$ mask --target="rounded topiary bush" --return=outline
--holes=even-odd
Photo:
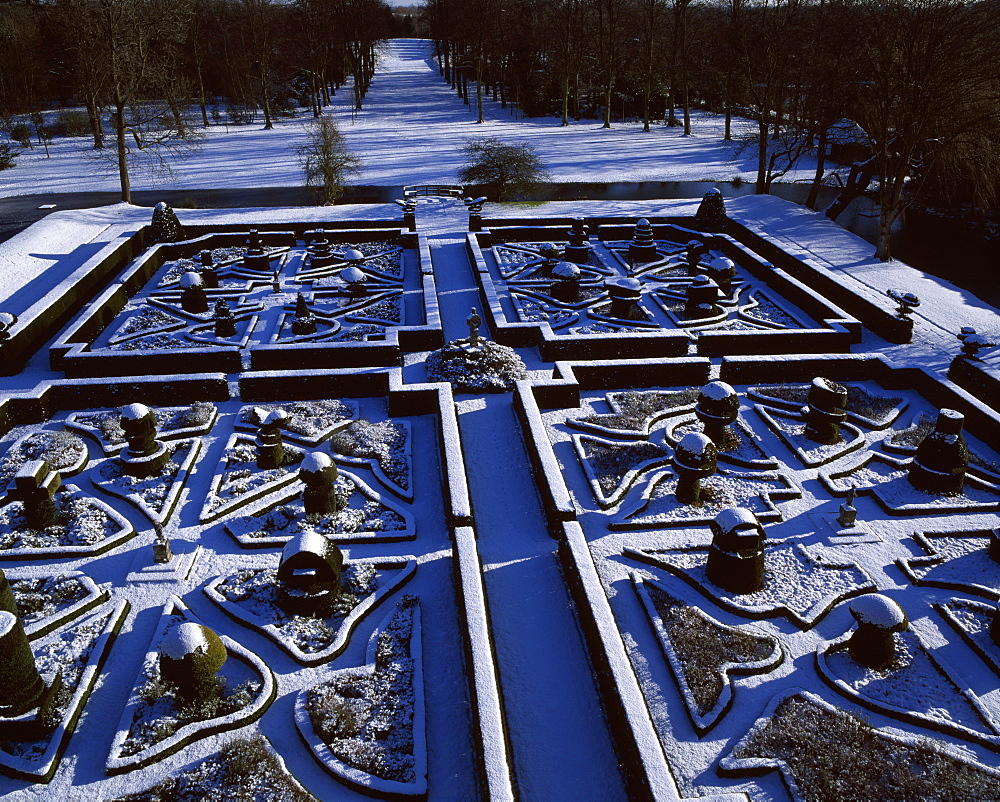
[[[228,652],[218,635],[203,625],[191,622],[184,622],[169,631],[161,644],[159,664],[162,678],[175,687],[178,697],[185,702],[200,702],[209,700],[219,695],[216,674],[226,661]]]
[[[481,340],[477,348],[469,350],[466,341],[455,341],[430,354],[425,362],[428,378],[432,381],[444,381],[451,384],[456,392],[501,392],[512,389],[516,381],[527,378],[525,362],[511,348],[486,340]]]

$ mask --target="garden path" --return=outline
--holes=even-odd
[[[507,727],[518,736],[512,739],[512,758],[518,791],[524,799],[624,800],[617,757],[606,727],[593,725],[604,718],[593,675],[549,533],[513,408],[511,393],[482,396],[459,395],[456,406],[474,513]],[[418,231],[428,234],[446,341],[468,337],[466,319],[472,306],[483,309],[463,244],[469,216],[459,200],[421,199],[417,211]]]

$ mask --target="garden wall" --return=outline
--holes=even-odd
[[[853,356],[777,356],[768,361],[757,358],[735,357],[723,359],[720,371],[720,379],[735,384],[807,382],[818,376],[841,382],[871,380],[877,382],[887,389],[913,389],[938,408],[949,408],[957,410],[965,416],[967,429],[984,441],[991,443],[1000,442],[1000,413],[953,381],[940,378],[922,368],[900,366],[883,356],[870,354]]]
[[[563,359],[604,359],[661,358],[686,355],[690,342],[688,335],[680,331],[663,331],[617,333],[613,336],[594,334],[573,336],[555,334],[547,322],[538,323],[514,321],[505,313],[502,302],[483,256],[479,238],[484,234],[470,234],[467,240],[468,252],[475,268],[474,273],[478,285],[484,296],[486,319],[496,342],[513,347],[538,347],[544,361],[552,361]]]
[[[116,352],[107,349],[91,352],[89,346],[125,307],[129,300],[146,285],[165,262],[181,258],[191,258],[204,249],[244,246],[249,230],[220,231],[218,227],[201,226],[213,232],[180,242],[154,245],[136,259],[118,281],[106,287],[78,315],[50,348],[50,368],[65,372],[68,377],[87,377],[212,372],[239,373],[242,368],[241,348],[231,346]],[[424,325],[395,327],[384,341],[352,343],[302,343],[253,346],[250,351],[252,370],[305,370],[330,368],[399,365],[402,351],[434,350],[444,344],[434,276],[430,268],[429,250],[424,236],[394,229],[374,228],[361,231],[346,229],[327,233],[332,242],[350,243],[387,240],[417,251],[423,302]],[[262,240],[267,247],[286,247],[295,244],[298,233],[284,224],[280,230],[260,231]],[[303,232],[316,226],[302,226]]]

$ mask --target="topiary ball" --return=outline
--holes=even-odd
[[[168,631],[160,646],[160,669],[162,678],[176,688],[178,696],[185,702],[203,701],[217,694],[216,674],[226,661],[228,652],[218,635],[203,625],[192,622],[184,622]]]

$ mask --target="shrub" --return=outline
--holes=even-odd
[[[16,166],[17,150],[8,142],[0,142],[0,170],[9,169]]]
[[[24,147],[31,147],[31,129],[26,123],[20,122],[11,126],[10,131],[10,135],[12,139],[20,144]]]
[[[360,172],[361,162],[347,150],[346,144],[333,119],[328,117],[320,117],[306,127],[306,142],[297,148],[296,152],[305,175],[307,186],[314,188],[320,205],[333,205],[342,193],[344,184],[348,176]]]
[[[85,112],[72,109],[64,109],[59,112],[51,125],[50,129],[54,136],[64,136],[68,137],[83,136],[88,136],[92,133],[88,116]]]
[[[165,637],[160,656],[160,666],[162,678],[176,688],[179,698],[186,703],[199,705],[216,698],[219,690],[216,674],[228,657],[226,648],[216,633],[204,626],[188,622],[180,625]],[[192,628],[200,629],[200,639],[196,632]]]
[[[150,226],[150,239],[152,243],[175,242],[184,239],[183,229],[173,209],[164,202],[158,202],[154,208]]]
[[[500,201],[529,192],[549,178],[540,158],[531,146],[524,144],[518,145],[505,143],[494,136],[469,140],[462,151],[466,162],[457,175],[462,183],[480,186],[490,199]]]
[[[178,422],[184,428],[203,426],[210,420],[215,408],[213,404],[209,402],[198,401],[193,403],[190,407],[182,413]]]

